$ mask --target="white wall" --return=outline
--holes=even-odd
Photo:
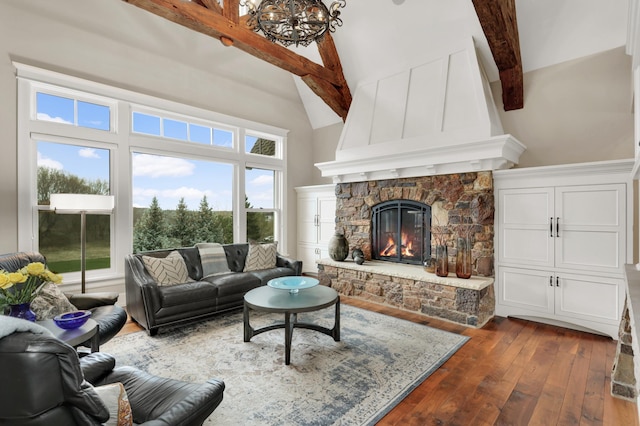
[[[39,13],[40,0],[19,0],[0,4],[0,145],[2,149],[2,164],[0,171],[0,254],[17,250],[17,236],[16,225],[18,220],[16,162],[16,87],[15,70],[11,64],[13,60],[176,101],[245,119],[289,129],[287,149],[288,168],[287,241],[291,254],[295,254],[296,228],[296,203],[294,187],[309,184],[312,179],[312,151],[311,147],[312,131],[300,99],[290,95],[295,88],[292,78],[283,79],[279,69],[272,67],[274,75],[272,80],[265,74],[265,91],[259,87],[243,85],[199,67],[189,66],[183,61],[172,59],[155,45],[148,48],[135,47],[118,33],[112,37],[58,18],[50,20],[49,13]],[[124,7],[121,13],[147,13],[117,0],[108,0]],[[56,0],[55,6],[63,9],[86,0]],[[265,67],[259,60],[249,57],[249,64],[256,63],[255,69],[264,71]],[[290,87],[271,87],[269,81],[289,82]],[[150,15],[150,26],[164,26],[155,15]],[[169,41],[158,40],[159,45],[172,46]],[[283,97],[273,96],[282,89]],[[195,46],[192,55],[201,54]],[[115,22],[113,28],[116,33],[119,23]],[[164,36],[171,40],[172,34],[168,33]],[[220,44],[217,40],[211,39],[211,43]],[[217,64],[212,63],[210,68],[215,69]],[[185,55],[179,51],[176,56]]]
[[[633,158],[634,154],[634,119],[632,107],[632,81],[631,57],[625,54],[624,47],[619,48],[533,71],[524,74],[524,109],[504,112],[500,82],[492,83],[492,90],[505,133],[511,134],[528,147],[522,155],[518,167],[526,167]]]

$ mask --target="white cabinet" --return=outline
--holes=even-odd
[[[500,248],[498,262],[502,264],[521,264],[525,266],[537,266],[619,273],[623,272],[626,235],[626,188],[625,184],[603,184],[499,190],[500,221],[498,231]]]
[[[632,187],[630,179],[631,160],[576,165],[544,167],[494,172],[496,212],[496,281],[497,289],[496,314],[503,316],[520,316],[563,325],[569,324],[609,335],[616,339],[624,302],[624,264],[629,261],[631,254],[631,240],[626,231],[632,229],[631,199]]]
[[[319,185],[317,186],[296,187],[297,195],[297,233],[298,237],[297,252],[297,258],[303,261],[303,272],[317,273],[316,260],[328,257],[328,244],[335,231],[335,216],[336,208],[335,185]]]

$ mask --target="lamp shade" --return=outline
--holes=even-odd
[[[53,210],[57,213],[78,213],[83,212],[97,214],[107,214],[112,212],[114,207],[114,196],[110,195],[82,194],[50,194],[50,210]]]

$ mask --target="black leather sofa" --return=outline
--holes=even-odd
[[[231,272],[203,278],[203,271],[198,249],[194,247],[160,250],[127,255],[125,261],[126,308],[131,318],[145,328],[150,335],[157,334],[159,327],[170,325],[207,316],[243,306],[243,298],[245,293],[252,289],[266,284],[270,279],[285,276],[302,275],[302,261],[286,258],[277,253],[276,268],[247,272],[243,272],[250,244],[223,244],[228,266]],[[193,282],[169,286],[159,286],[147,271],[142,260],[143,255],[163,258],[176,249],[185,261],[189,275]]]
[[[123,327],[127,320],[127,312],[121,307],[116,304],[119,297],[118,292],[96,292],[80,294],[64,293],[70,302],[80,310],[90,310],[92,314],[91,318],[98,323],[99,339],[101,345],[113,338]],[[13,253],[5,254],[0,255],[0,269],[10,272],[17,271],[32,262],[40,262],[46,265],[46,259],[41,253],[35,252],[17,252]],[[86,341],[82,346],[91,347],[90,342]]]
[[[9,334],[0,339],[0,375],[2,382],[0,389],[0,425],[24,426],[67,425],[102,425],[109,417],[109,411],[92,387],[118,382],[123,384],[130,404],[134,423],[151,426],[168,425],[193,426],[201,425],[222,401],[225,384],[222,380],[211,379],[202,384],[190,383],[155,376],[131,367],[115,367],[115,359],[110,355],[98,352],[86,355],[80,359],[74,349],[52,336],[28,330]],[[0,317],[0,328],[6,326],[6,322]]]

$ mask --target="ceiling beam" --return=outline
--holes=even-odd
[[[342,71],[338,56],[332,41],[320,50],[325,66],[320,65],[302,56],[259,35],[246,26],[246,17],[238,17],[232,10],[238,11],[238,0],[225,0],[223,9],[215,6],[216,0],[197,0],[188,2],[183,0],[122,0],[142,9],[198,32],[220,40],[226,46],[232,46],[285,70],[301,77],[318,96],[345,121],[351,101],[351,95]]]
[[[523,108],[524,98],[523,91],[523,74],[516,14],[515,0],[472,0],[483,31],[487,39],[496,64],[498,68],[502,87],[502,94],[504,109],[506,111]]]

